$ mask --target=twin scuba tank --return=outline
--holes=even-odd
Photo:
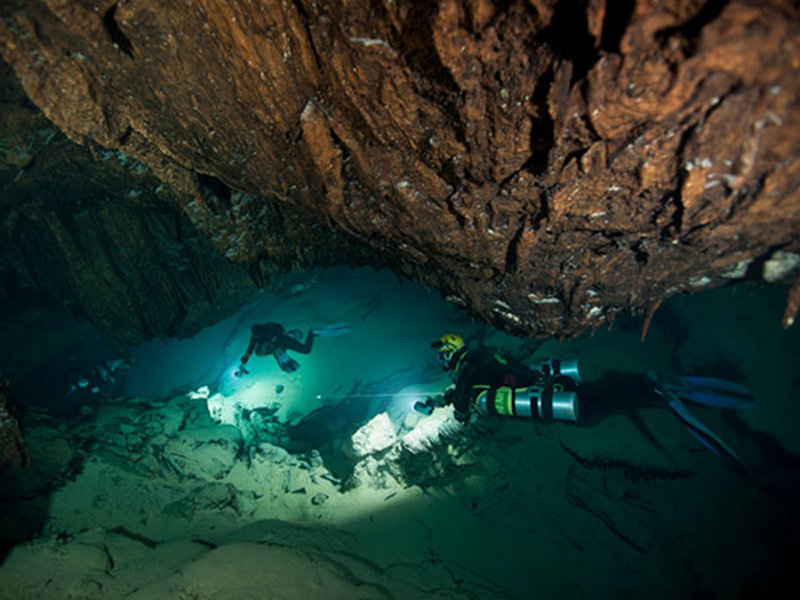
[[[486,415],[496,415],[546,420],[569,421],[577,421],[579,416],[579,405],[576,389],[581,380],[577,357],[568,359],[546,359],[527,366],[540,377],[537,382],[529,386],[516,388],[508,387],[474,386],[477,391],[474,402],[479,413]]]

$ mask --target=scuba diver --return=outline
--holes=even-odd
[[[427,399],[414,405],[416,411],[430,416],[435,408],[453,404],[455,420],[467,425],[475,414],[494,415],[575,422],[580,425],[592,425],[606,418],[634,409],[657,406],[668,407],[701,443],[715,452],[727,455],[748,473],[749,468],[730,446],[698,420],[689,410],[683,400],[714,407],[736,410],[755,408],[755,402],[745,387],[737,383],[709,377],[668,375],[653,372],[643,375],[610,370],[600,381],[582,382],[577,359],[546,359],[530,365],[522,364],[485,349],[468,350],[461,336],[449,332],[431,344],[443,369],[453,373],[456,384],[440,397]]]
[[[299,363],[287,354],[285,350],[290,350],[304,354],[308,354],[312,351],[314,337],[331,337],[349,332],[349,326],[344,323],[338,323],[322,327],[313,327],[308,330],[305,341],[301,343],[302,333],[299,329],[294,329],[288,332],[279,323],[271,322],[263,324],[254,324],[251,329],[251,338],[245,354],[241,358],[240,365],[234,374],[238,377],[249,372],[245,367],[253,352],[258,356],[273,355],[280,368],[285,372],[292,373],[300,367]]]
[[[525,416],[535,418],[576,421],[578,417],[578,405],[576,391],[580,379],[576,361],[546,361],[530,367],[486,350],[468,351],[460,335],[449,333],[431,344],[437,351],[437,357],[444,370],[453,371],[455,378],[455,387],[445,392],[442,398],[430,398],[414,406],[417,411],[429,415],[435,407],[453,404],[456,421],[466,425],[474,413]],[[539,411],[535,416],[531,410]]]

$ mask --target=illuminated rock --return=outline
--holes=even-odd
[[[356,431],[351,438],[350,442],[344,452],[354,458],[361,458],[387,449],[394,445],[398,440],[395,428],[387,413],[380,413],[374,417],[367,423]]]

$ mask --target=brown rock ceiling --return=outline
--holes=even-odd
[[[400,0],[261,1],[233,0],[6,0],[0,8],[1,50],[33,102],[74,141],[91,141],[139,159],[176,190],[176,203],[225,256],[245,264],[261,261],[282,238],[264,209],[274,198],[393,259],[395,268],[441,290],[453,300],[507,330],[526,335],[571,335],[611,320],[621,310],[649,313],[666,297],[747,276],[776,251],[800,247],[800,17],[792,1],[605,0],[416,2]]]
[[[309,219],[292,205],[234,193],[234,201],[261,203],[261,240],[265,250],[261,260],[248,268],[226,260],[177,208],[181,201],[171,188],[162,184],[143,163],[119,151],[105,150],[92,143],[85,147],[68,141],[26,98],[7,69],[0,63],[0,192],[0,318],[24,308],[46,306],[54,300],[91,323],[121,352],[137,342],[159,336],[183,337],[192,335],[210,323],[230,315],[255,295],[257,284],[279,289],[297,282],[276,274],[301,269],[310,264],[335,264],[346,260],[362,262],[375,259],[346,241]],[[226,192],[211,178],[198,178],[198,193],[207,199]]]

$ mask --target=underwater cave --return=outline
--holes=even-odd
[[[207,2],[7,0],[0,13],[0,599],[346,598],[383,599],[794,598],[800,524],[800,330],[795,322],[800,301],[800,15],[790,0],[693,2],[520,0]]]

